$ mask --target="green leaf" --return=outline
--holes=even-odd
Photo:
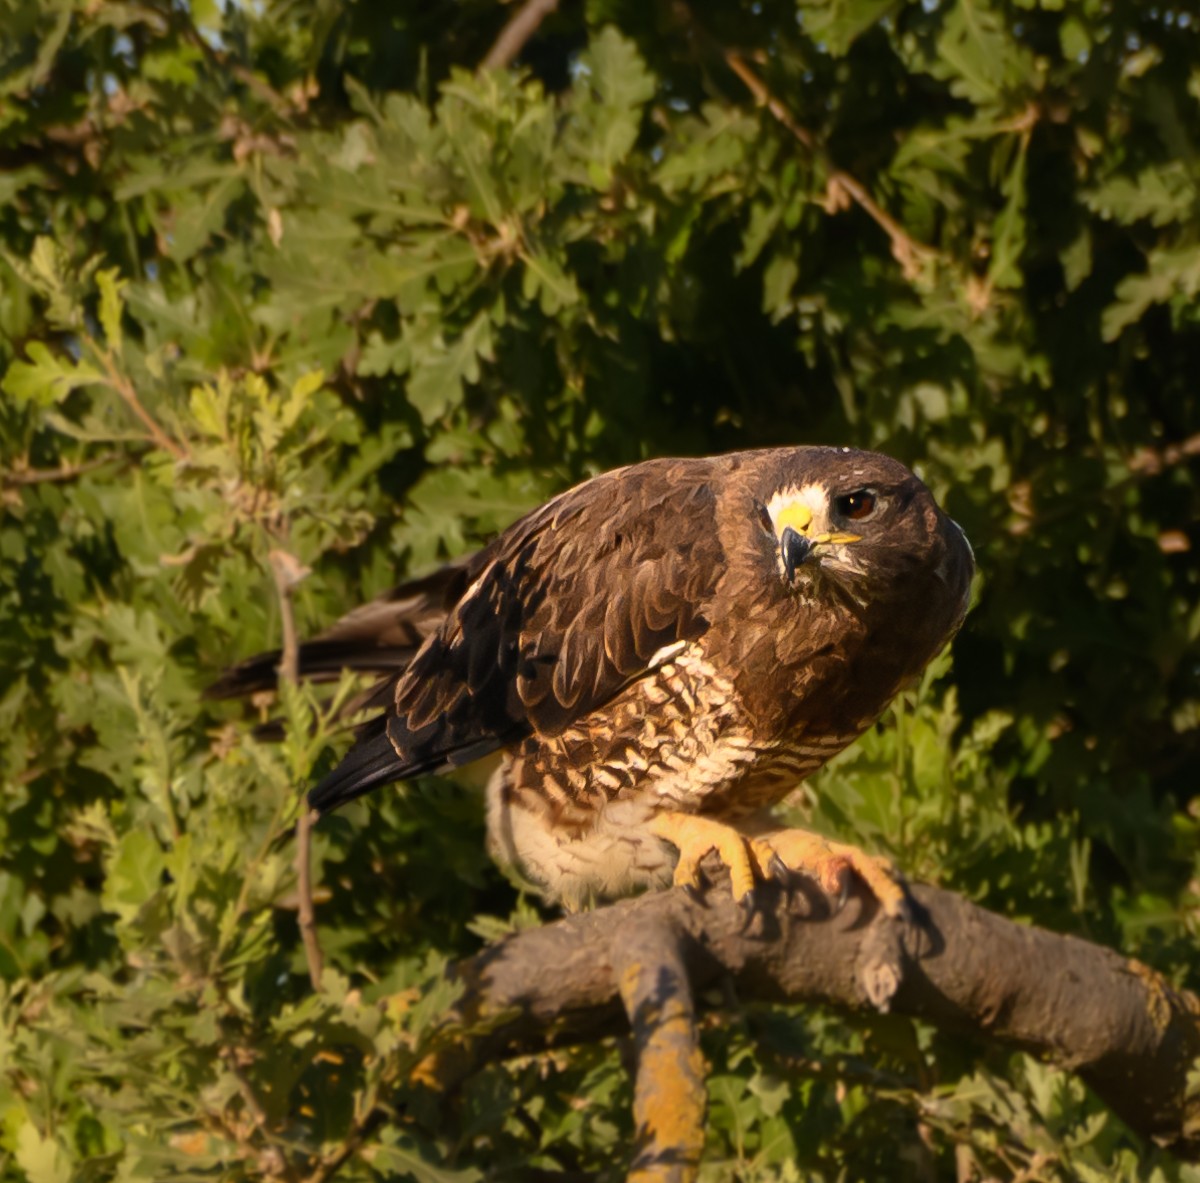
[[[611,186],[614,168],[631,152],[640,132],[643,107],[655,93],[655,78],[647,69],[636,48],[613,27],[607,26],[593,38],[587,51],[581,55],[575,80],[573,101],[575,152],[586,164],[588,181],[594,187],[603,191]]]
[[[224,224],[228,208],[244,190],[244,182],[238,175],[221,180],[204,191],[186,190],[175,195],[169,214],[162,219],[162,228],[168,243],[168,254],[175,261],[182,262],[192,258]]]
[[[70,1183],[72,1170],[69,1158],[58,1142],[51,1137],[43,1136],[28,1118],[17,1133],[15,1157],[17,1164],[24,1173],[28,1183]]]
[[[1020,266],[1020,259],[1026,244],[1026,168],[1027,146],[1022,139],[1016,161],[1004,179],[1003,190],[1007,198],[1005,206],[996,219],[993,228],[992,255],[988,274],[991,285],[997,289],[1018,289],[1024,285],[1024,276]]]
[[[935,77],[949,81],[952,94],[974,103],[986,105],[999,103],[1010,92],[1026,89],[1038,79],[1032,54],[1018,42],[1008,21],[981,0],[958,0],[947,13],[937,44],[937,54],[928,67]]]
[[[103,374],[86,362],[72,362],[56,355],[42,342],[36,340],[27,347],[28,362],[16,361],[9,367],[2,384],[3,390],[19,402],[29,402],[48,408],[60,402],[75,389],[103,380]]]
[[[1195,207],[1199,195],[1192,170],[1182,162],[1172,161],[1158,167],[1144,169],[1134,177],[1115,175],[1084,195],[1084,202],[1104,218],[1130,224],[1146,218],[1154,226],[1167,226],[1186,218]]]
[[[890,11],[898,6],[898,0],[805,0],[801,0],[800,8],[802,25],[809,36],[836,57],[844,56],[857,38]]]
[[[409,400],[426,423],[433,423],[462,401],[464,382],[476,382],[480,375],[480,359],[491,360],[493,356],[493,343],[490,319],[486,313],[480,313],[471,321],[457,338],[447,345],[438,337],[419,345],[414,341],[411,347],[411,375],[407,390]]]
[[[123,339],[121,327],[123,305],[122,292],[127,283],[120,279],[118,270],[114,268],[97,271],[96,280],[100,294],[99,319],[107,345],[114,354],[120,354]]]
[[[1165,303],[1179,297],[1190,303],[1200,292],[1200,251],[1190,247],[1152,251],[1147,261],[1147,272],[1126,277],[1116,286],[1116,298],[1104,311],[1102,321],[1103,336],[1106,341],[1114,341],[1130,325],[1139,319],[1151,304]]]
[[[102,901],[105,909],[114,912],[126,923],[134,921],[141,910],[162,888],[162,877],[166,862],[161,846],[151,834],[140,828],[124,834],[110,863],[102,894]]]
[[[538,300],[542,314],[556,317],[563,309],[579,302],[580,292],[573,278],[567,274],[562,265],[552,256],[534,253],[524,256],[525,269],[522,286],[523,294],[528,300]]]
[[[779,321],[791,311],[792,306],[791,295],[799,276],[799,266],[796,260],[785,253],[780,252],[770,259],[763,272],[763,290],[762,307],[775,321]]]

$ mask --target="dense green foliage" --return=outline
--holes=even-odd
[[[475,70],[512,8],[482,0],[184,2],[0,0],[0,906],[0,1178],[32,1181],[308,1177],[379,1116],[337,1178],[524,1179],[534,1167],[618,1178],[630,1133],[628,1077],[614,1046],[490,1068],[441,1110],[415,1100],[407,1076],[448,998],[443,963],[542,913],[486,862],[478,786],[429,778],[351,807],[316,832],[317,925],[328,968],[314,994],[298,935],[291,827],[303,787],[346,746],[308,688],[285,694],[288,740],[260,744],[238,710],[199,697],[224,664],[279,642],[280,611],[267,556],[281,550],[312,571],[295,593],[299,627],[310,632],[362,598],[468,548],[573,480],[632,459],[785,442],[858,443],[914,463],[975,543],[981,571],[975,608],[954,649],[883,724],[803,793],[801,816],[1000,911],[1112,944],[1181,983],[1199,982],[1200,476],[1200,23],[1190,5],[1129,0],[729,0],[565,2],[507,72]],[[704,1035],[712,1072],[707,1179],[1136,1179],[1200,1179],[1135,1140],[1067,1075],[1005,1050],[964,1044],[902,1019],[860,1022],[803,1009],[749,1013]],[[774,103],[757,103],[734,66],[761,78]]]

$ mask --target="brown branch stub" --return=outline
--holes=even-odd
[[[289,551],[277,548],[272,550],[268,556],[277,594],[281,617],[282,640],[278,673],[281,681],[293,684],[298,680],[299,645],[292,601],[294,587],[307,575],[308,571]]]
[[[620,996],[633,1033],[638,1056],[634,1111],[637,1140],[628,1183],[691,1183],[697,1174],[704,1143],[706,1096],[704,1060],[700,1048],[688,971],[682,951],[683,933],[665,916],[637,928],[618,931],[612,945],[611,960]]]
[[[558,0],[526,0],[506,24],[480,65],[482,70],[506,68],[516,58],[545,18],[557,9]]]
[[[905,927],[881,915],[857,894],[839,915],[831,915],[825,898],[797,889],[790,903],[774,886],[761,886],[762,915],[747,932],[743,916],[724,889],[710,893],[704,905],[690,901],[681,891],[658,892],[515,935],[458,967],[465,991],[457,1007],[461,1047],[470,1049],[460,1071],[487,1059],[597,1038],[622,1029],[621,981],[613,953],[620,933],[675,931],[694,994],[727,975],[743,1000],[818,1002],[861,1013],[885,1005],[894,1013],[922,1018],[943,1028],[1019,1046],[1078,1073],[1134,1130],[1190,1160],[1200,1160],[1200,1098],[1188,1086],[1188,1077],[1200,1054],[1200,1002],[1168,986],[1158,975],[1099,945],[1014,923],[942,890],[918,885],[912,892],[921,922]]]

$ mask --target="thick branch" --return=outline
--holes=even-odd
[[[704,1069],[684,952],[686,935],[665,912],[638,928],[617,930],[609,955],[622,1002],[635,1038],[639,1058],[633,1110],[638,1137],[628,1183],[686,1183],[695,1178],[703,1148],[706,1095]]]
[[[1200,1054],[1200,1001],[1173,989],[1154,971],[1089,942],[1013,923],[940,889],[920,886],[913,890],[921,921],[909,927],[887,919],[857,896],[835,917],[822,897],[796,891],[790,903],[776,888],[762,887],[763,911],[748,930],[726,889],[712,892],[705,904],[692,901],[681,890],[656,893],[515,935],[458,967],[466,991],[459,1005],[451,1077],[459,1077],[484,1060],[558,1044],[591,1039],[623,1028],[621,999],[636,1009],[639,990],[625,979],[635,955],[620,951],[629,934],[652,934],[675,933],[695,993],[727,974],[745,1000],[823,1002],[852,1011],[888,1009],[951,1029],[1014,1044],[1077,1072],[1133,1129],[1189,1159],[1200,1159],[1200,1097],[1188,1096],[1187,1075]]]

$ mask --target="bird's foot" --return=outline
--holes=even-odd
[[[886,916],[905,919],[911,911],[908,896],[902,876],[890,860],[869,855],[853,846],[835,842],[805,830],[791,828],[748,839],[755,868],[760,876],[786,879],[789,872],[800,873],[812,878],[828,895],[843,901],[849,888],[850,873],[858,876],[877,900]]]
[[[752,899],[755,880],[754,870],[747,838],[732,827],[705,817],[669,811],[654,816],[649,825],[651,832],[678,847],[679,857],[674,873],[673,884],[694,892],[699,890],[701,885],[700,863],[714,849],[730,874],[732,891],[735,902],[742,904]]]
[[[729,871],[734,901],[752,912],[755,882],[760,878],[786,882],[794,872],[808,876],[841,905],[849,891],[851,873],[859,877],[888,917],[908,919],[911,909],[904,880],[891,860],[872,856],[851,845],[839,843],[802,829],[789,828],[750,838],[730,826],[710,818],[671,811],[657,815],[650,823],[651,832],[675,845],[680,851],[672,882],[694,893],[701,888],[700,863],[714,850]]]

